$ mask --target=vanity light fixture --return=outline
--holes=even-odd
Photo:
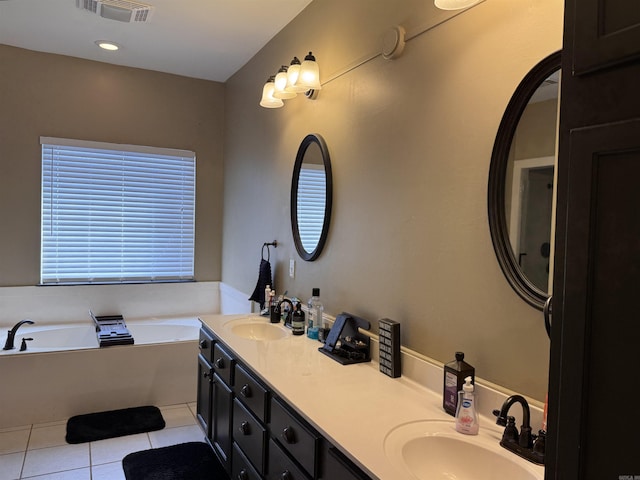
[[[435,0],[434,3],[437,8],[444,10],[459,10],[467,8],[472,6],[480,2],[482,0]]]
[[[104,40],[98,40],[94,42],[97,45],[101,48],[108,51],[115,51],[119,50],[120,46],[112,42]]]
[[[260,106],[267,108],[278,108],[283,106],[284,104],[282,100],[274,97],[275,85],[275,76],[270,76],[263,88],[262,98],[260,102]]]
[[[266,108],[277,108],[285,105],[281,100],[290,99],[296,97],[298,93],[304,93],[307,98],[314,99],[317,97],[317,92],[322,88],[319,79],[319,68],[315,58],[310,51],[301,64],[297,56],[293,58],[289,66],[282,65],[276,75],[270,77],[263,87],[263,92],[260,105]]]

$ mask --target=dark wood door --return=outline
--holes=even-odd
[[[546,480],[588,480],[640,478],[639,442],[632,438],[635,402],[640,396],[640,384],[634,378],[639,366],[640,323],[640,160],[640,4],[634,0],[565,0],[565,31],[562,68],[557,220],[554,283],[554,308],[551,349]]]

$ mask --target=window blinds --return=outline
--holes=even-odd
[[[297,204],[297,217],[299,234],[304,250],[310,253],[314,251],[318,245],[324,224],[326,197],[326,175],[323,165],[303,164],[300,171],[298,183]]]
[[[42,137],[42,161],[41,280],[42,284],[173,281],[194,279],[195,171],[195,152]]]

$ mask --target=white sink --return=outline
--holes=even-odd
[[[271,324],[265,319],[264,321],[252,319],[251,320],[243,319],[228,322],[225,326],[233,334],[243,338],[258,341],[269,341],[278,340],[286,337],[288,333],[285,329],[278,324]]]
[[[541,480],[544,476],[544,468],[528,462],[499,446],[497,439],[493,436],[482,433],[482,425],[480,435],[468,436],[456,432],[453,421],[427,420],[421,420],[403,424],[391,430],[386,436],[384,442],[385,453],[390,461],[398,468],[406,473],[411,480]]]

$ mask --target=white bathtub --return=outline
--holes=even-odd
[[[8,351],[0,350],[0,355],[6,355],[64,351],[99,348],[94,323],[86,322],[80,323],[76,323],[49,325],[24,325],[19,328],[14,341],[15,349]],[[201,323],[196,317],[186,317],[182,318],[161,318],[141,319],[126,321],[127,326],[134,339],[135,345],[142,345],[190,341],[197,340]],[[21,338],[30,338],[34,339],[27,342],[27,350],[20,353]]]
[[[143,320],[127,320],[127,325],[134,338],[135,344],[99,348],[93,323],[53,325],[23,325],[17,332],[14,351],[0,351],[0,374],[3,384],[0,394],[0,429],[15,426],[61,420],[78,414],[150,404],[161,405],[192,402],[196,397],[198,334],[201,323],[196,317],[183,318],[155,318]],[[26,352],[19,352],[22,337],[34,338],[27,343]],[[0,340],[4,344],[6,328]]]

